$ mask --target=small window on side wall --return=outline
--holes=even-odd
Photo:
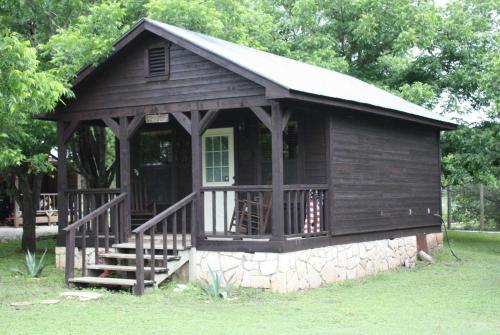
[[[145,50],[145,60],[146,78],[154,80],[164,80],[168,79],[170,70],[170,49],[169,44],[162,43],[157,45],[151,46]]]

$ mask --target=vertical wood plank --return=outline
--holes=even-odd
[[[154,284],[155,276],[156,257],[155,250],[155,225],[152,226],[150,230],[150,255],[151,259],[150,264],[150,277]]]
[[[68,213],[67,208],[68,204],[66,196],[67,182],[67,161],[66,157],[67,151],[64,135],[64,125],[63,121],[58,121],[57,126],[57,141],[58,149],[57,172],[58,177],[57,179],[58,201],[58,230],[57,245],[62,246],[65,244],[66,235],[62,229],[68,225]]]
[[[205,234],[204,230],[203,213],[203,204],[201,200],[202,199],[200,190],[202,183],[201,147],[200,120],[200,112],[196,110],[191,112],[191,140],[192,162],[192,190],[196,193],[195,204],[195,217],[191,224],[192,235],[191,242],[192,247],[196,247],[196,240],[199,234]]]
[[[182,246],[184,250],[185,250],[187,246],[186,243],[186,207],[185,205],[182,209],[181,213],[182,235]]]
[[[241,226],[240,215],[239,196],[239,192],[237,191],[235,191],[235,206],[234,215],[236,222],[236,234],[239,235],[241,234]]]
[[[224,234],[225,236],[228,234],[227,211],[227,191],[223,191],[223,208],[224,214],[223,212],[224,220]]]
[[[263,215],[264,210],[263,199],[263,192],[259,191],[258,194],[259,203],[258,214],[259,215],[258,222],[259,222],[258,227],[258,233],[259,235],[264,233],[266,233],[262,231],[262,228],[266,228],[264,226],[264,219]]]
[[[95,260],[95,264],[98,264],[99,256],[99,252],[98,254],[99,248],[99,227],[101,216],[97,216],[96,218],[92,220],[93,225],[94,237],[94,246]]]
[[[177,241],[177,212],[176,212],[171,216],[173,217],[172,220],[173,228],[172,226],[173,242],[173,254],[176,255],[178,254]]]
[[[281,104],[272,100],[271,105],[272,113],[271,117],[272,121],[272,190],[272,238],[270,239],[277,241],[284,241],[284,203],[283,180],[284,165],[283,164],[283,112]]]
[[[86,276],[87,271],[86,270],[87,262],[86,257],[86,253],[87,229],[87,225],[86,223],[82,225],[82,238],[81,242],[82,258],[82,276]]]
[[[168,250],[167,246],[168,241],[167,226],[167,219],[164,219],[162,222],[162,244],[163,250],[162,248],[163,260],[163,267],[166,268],[167,268],[168,258]]]
[[[300,227],[304,227],[304,223],[306,219],[305,216],[304,199],[305,195],[305,191],[301,190],[300,193],[300,214],[299,223],[302,222],[302,225],[298,226]],[[306,231],[303,231],[303,233],[306,233]],[[297,233],[298,233],[301,231],[299,230]]]
[[[325,229],[328,230],[329,234],[333,235],[335,230],[334,227],[334,161],[334,120],[333,115],[329,114],[327,117],[326,138],[326,148],[327,152],[326,156],[327,168],[327,183],[328,187],[327,194],[328,194],[327,198],[328,202],[323,205],[327,207],[326,214],[327,216]]]
[[[294,190],[294,229],[293,233],[295,234],[300,232],[299,227],[299,197],[298,195],[300,191],[296,190],[295,192]]]
[[[252,235],[252,221],[251,212],[252,214],[251,197],[250,192],[247,191],[246,193],[247,209],[247,223],[248,221],[247,228],[247,233],[248,235]]]
[[[74,262],[75,240],[75,232],[76,231],[72,230],[68,232],[67,232],[65,237],[66,243],[66,249],[65,272],[65,280],[67,285],[69,285],[69,280],[73,278],[74,278]]]
[[[120,153],[120,188],[122,193],[128,193],[124,200],[123,211],[123,221],[121,221],[123,233],[120,242],[126,241],[131,231],[131,184],[130,180],[131,176],[130,165],[130,142],[128,138],[127,128],[128,126],[128,121],[127,117],[120,117],[120,129],[119,133]]]
[[[292,232],[292,209],[291,204],[292,206],[291,199],[291,192],[293,191],[286,191],[287,197],[287,234],[291,234]]]
[[[136,241],[136,284],[134,288],[134,295],[142,295],[144,292],[144,248],[143,250],[144,244],[143,237],[144,237],[143,233],[137,234],[135,239]]]
[[[216,191],[211,191],[212,195],[212,234],[215,235],[216,235]]]

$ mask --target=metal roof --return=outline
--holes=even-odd
[[[374,86],[351,76],[297,61],[284,57],[254,49],[209,36],[149,19],[143,19],[148,23],[193,44],[241,67],[286,89],[324,97],[349,101],[393,110],[446,123],[455,124],[454,122],[445,117]]]

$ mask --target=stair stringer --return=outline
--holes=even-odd
[[[155,274],[155,280],[154,287],[157,288],[167,279],[177,272],[184,265],[189,262],[190,256],[190,250],[189,249],[185,250],[179,250],[178,253],[179,259],[168,262],[167,266],[168,272],[164,273]]]

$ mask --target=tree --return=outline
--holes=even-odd
[[[500,123],[490,121],[481,123],[473,127],[461,126],[457,131],[444,133],[442,146],[444,183],[447,185],[455,185],[471,183],[481,183],[489,185],[499,184],[500,178]]]
[[[500,96],[498,86],[500,79],[500,35],[498,29],[498,1],[468,0],[450,1],[442,8],[433,1],[393,0],[273,0],[276,16],[280,23],[280,35],[285,44],[282,48],[284,54],[293,58],[353,75],[397,94],[406,99],[431,109],[436,108],[446,113],[471,114],[483,113],[489,117],[489,122],[469,125],[464,123],[458,132],[443,135],[443,170],[446,180],[455,183],[461,183],[473,180],[491,183],[500,179],[496,166],[498,151],[493,144],[498,143],[498,129]]]
[[[23,233],[22,246],[24,250],[36,251],[35,220],[35,215],[38,203],[43,173],[51,172],[53,167],[48,158],[54,142],[54,127],[49,123],[36,120],[31,118],[38,113],[50,111],[62,95],[70,93],[69,89],[53,75],[40,69],[35,50],[28,41],[23,40],[15,33],[5,30],[0,33],[0,173],[10,185],[10,190],[21,205],[23,217]],[[17,176],[18,184],[12,183]]]

